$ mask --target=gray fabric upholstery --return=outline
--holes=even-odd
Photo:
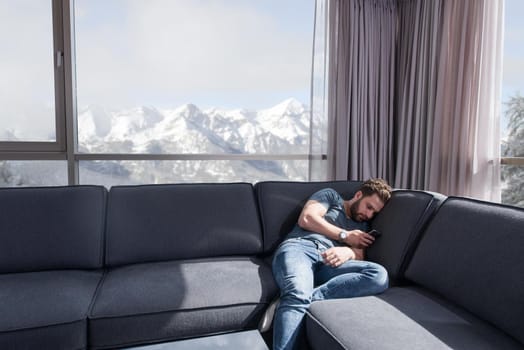
[[[103,237],[105,220],[106,198],[106,191],[104,187],[94,186],[71,186],[67,187],[15,188],[0,188],[0,273],[76,268],[101,268],[103,263]]]
[[[275,182],[270,181],[257,183],[255,186],[264,233],[264,252],[273,252],[287,234],[289,233],[296,223],[303,206],[309,197],[318,190],[325,188],[332,188],[339,192],[346,199],[351,198],[363,182],[356,181],[309,182]]]
[[[0,349],[38,348],[59,349],[111,348],[180,339],[255,328],[265,308],[278,291],[267,261],[271,253],[295,224],[303,204],[317,190],[330,186],[349,199],[358,189],[360,182],[338,181],[334,182],[265,182],[255,185],[256,195],[251,184],[189,184],[112,187],[106,211],[107,190],[97,186],[0,189]],[[521,349],[524,343],[524,304],[522,300],[524,265],[524,210],[462,198],[448,198],[441,206],[442,196],[426,192],[399,190],[371,225],[384,233],[368,251],[368,258],[386,266],[391,276],[418,286],[392,288],[379,296],[314,302],[306,318],[307,336],[314,349]],[[106,240],[106,266],[103,258],[104,236]]]
[[[430,223],[418,247],[406,272],[406,277],[416,283],[440,294],[447,299],[463,307],[479,317],[487,320],[524,343],[524,304],[523,300],[524,282],[524,210],[470,199],[450,197],[446,200]]]
[[[367,259],[378,263],[384,266],[388,271],[391,284],[395,284],[402,280],[406,262],[409,260],[418,242],[421,232],[428,220],[445,198],[444,196],[434,193],[420,191],[406,190],[396,190],[392,192],[392,197],[373,221],[373,227],[383,233],[370,248],[366,249]]]
[[[262,252],[262,235],[252,184],[236,183],[238,184],[184,184],[137,186],[116,186],[111,188],[108,203],[106,259],[108,265],[112,266],[142,262],[230,255],[250,255]]]
[[[467,350],[522,349],[522,345],[501,331],[436,296],[416,288],[392,288],[380,295],[360,298],[331,300],[316,302],[311,305],[306,319],[307,336],[313,350],[340,349],[373,350],[389,350],[408,349],[412,350],[443,349]]]
[[[231,258],[194,259],[183,261],[162,262],[132,265],[111,269],[105,277],[90,316],[90,343],[96,348],[100,348],[133,344],[148,341],[160,341],[212,334],[221,332],[255,328],[264,308],[271,300],[277,289],[269,266],[255,258]]]
[[[87,345],[87,315],[98,284],[102,276],[102,271],[90,271],[65,270],[61,271],[48,271],[8,274],[0,274],[0,349],[85,349]]]

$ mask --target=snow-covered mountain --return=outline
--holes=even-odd
[[[307,107],[295,99],[290,98],[270,108],[256,111],[243,109],[226,110],[215,108],[203,110],[192,104],[187,104],[174,109],[157,109],[153,107],[142,107],[125,110],[111,111],[95,106],[88,106],[78,111],[78,136],[80,152],[93,153],[204,154],[307,154],[309,150],[309,132],[310,114]],[[81,182],[106,183],[137,183],[187,181],[217,181],[240,180],[252,182],[267,179],[307,179],[307,161],[179,161],[145,162],[141,161],[101,162],[81,162],[83,178]],[[103,180],[99,177],[110,177]]]
[[[79,148],[81,152],[110,153],[191,153],[262,153],[266,154],[279,153],[307,153],[309,138],[309,111],[303,104],[294,99],[288,99],[273,107],[257,111],[251,111],[242,109],[232,110],[222,110],[216,109],[202,110],[191,103],[172,110],[160,110],[153,107],[142,107],[126,110],[108,111],[96,106],[89,106],[79,111],[78,120],[78,130]]]

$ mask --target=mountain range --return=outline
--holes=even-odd
[[[309,137],[310,113],[309,108],[292,97],[270,108],[258,110],[236,109],[229,110],[216,108],[202,109],[193,104],[188,104],[172,109],[161,109],[145,106],[129,109],[112,111],[96,106],[88,106],[78,111],[78,137],[79,151],[83,153],[136,153],[159,154],[307,154],[309,150]],[[202,161],[181,161],[81,161],[80,166],[81,183],[102,183],[107,185],[116,184],[203,181],[209,182],[222,181],[242,181],[253,182],[267,179],[278,180],[303,180],[307,178],[308,160],[276,161],[258,160]]]
[[[214,108],[203,110],[192,104],[187,104],[174,109],[159,109],[152,107],[141,107],[125,110],[109,111],[97,106],[88,106],[78,112],[78,139],[80,152],[93,153],[110,153],[199,154],[203,153],[220,154],[241,154],[258,153],[267,154],[300,153],[304,154],[308,152],[310,115],[307,107],[295,99],[288,99],[273,107],[257,111],[242,109],[226,110]]]

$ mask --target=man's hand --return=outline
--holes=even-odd
[[[363,249],[351,248],[353,251],[355,255],[354,260],[365,260],[365,250]]]
[[[352,249],[348,247],[333,247],[324,251],[321,255],[323,258],[325,264],[333,267],[337,267],[341,265],[347,261],[351,259],[356,259],[356,254]]]
[[[358,248],[360,249],[365,248],[369,246],[374,243],[375,238],[367,233],[363,231],[359,230],[351,230],[353,231],[348,231],[348,235],[344,242],[345,243],[351,247]]]

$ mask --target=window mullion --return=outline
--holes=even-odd
[[[63,24],[64,25],[62,13],[62,0],[53,0],[52,5],[53,30],[54,74],[55,100],[55,121],[56,139],[57,147],[59,151],[65,152],[66,148],[65,141],[66,141],[65,124],[65,109],[64,86],[64,59],[63,55],[64,51]]]
[[[64,110],[64,123],[65,149],[67,162],[68,176],[68,184],[75,185],[79,183],[79,175],[78,162],[75,158],[75,154],[77,149],[76,101],[75,87],[76,85],[75,76],[75,63],[74,36],[73,32],[74,24],[74,16],[72,12],[74,8],[74,0],[54,0],[61,3],[61,34],[63,53],[63,89],[62,93]]]

